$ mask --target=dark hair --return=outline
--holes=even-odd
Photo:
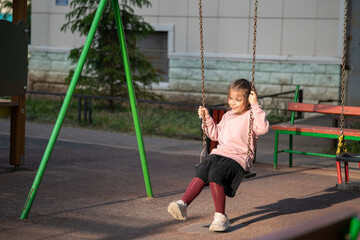
[[[231,91],[241,92],[245,98],[246,100],[246,108],[247,110],[250,109],[250,104],[248,100],[251,90],[251,82],[247,80],[242,78],[236,80],[232,83],[230,85],[228,91],[228,99]]]

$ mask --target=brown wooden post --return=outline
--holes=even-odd
[[[10,164],[16,167],[24,164],[25,158],[25,121],[26,99],[26,94],[22,95],[16,96],[11,96],[11,101],[18,102],[18,107],[12,108],[11,115],[10,143]],[[15,24],[21,20],[27,22],[27,0],[13,0],[13,22]]]
[[[22,20],[26,22],[27,22],[27,0],[13,0],[13,23],[16,23]]]

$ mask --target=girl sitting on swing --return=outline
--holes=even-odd
[[[214,219],[209,228],[210,231],[224,231],[230,226],[230,222],[225,214],[225,195],[229,197],[234,197],[239,186],[245,174],[251,167],[255,156],[254,151],[258,136],[268,133],[269,127],[269,123],[264,112],[259,106],[256,92],[251,90],[251,83],[245,79],[238,79],[231,84],[228,91],[228,105],[232,109],[224,114],[219,124],[215,124],[208,111],[205,107],[201,106],[198,109],[198,115],[201,117],[205,116],[205,121],[203,121],[206,126],[202,126],[206,131],[207,136],[214,141],[218,141],[217,147],[213,149],[208,157],[197,167],[195,176],[189,185],[181,200],[171,203],[168,207],[168,212],[176,219],[183,220],[187,220],[187,208],[190,204],[200,193],[204,186],[210,185],[215,207],[215,212]],[[250,106],[251,106],[253,114],[252,141],[248,147],[249,130]],[[250,146],[250,153],[248,158],[248,149]]]

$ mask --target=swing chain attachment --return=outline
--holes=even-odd
[[[201,67],[201,72],[202,92],[202,106],[205,107],[205,83],[204,64],[204,52],[203,33],[203,29],[202,4],[202,0],[199,0],[199,17],[200,37],[200,47]],[[200,163],[202,163],[208,155],[207,151],[206,138],[206,133],[207,129],[205,115],[204,113],[202,117],[203,135],[202,134],[203,143],[203,149],[200,155]]]
[[[347,150],[346,143],[344,137],[345,136],[341,133],[338,139],[338,144],[336,154],[337,157],[339,157],[347,154]]]
[[[252,74],[251,87],[251,91],[255,91],[255,73],[256,53],[256,44],[257,28],[257,24],[258,4],[258,0],[255,1],[254,11],[254,15],[253,34],[253,45],[252,64]],[[249,127],[248,138],[248,144],[247,159],[251,159],[251,141],[252,137],[253,121],[253,114],[251,106],[250,107]]]

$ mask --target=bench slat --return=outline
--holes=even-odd
[[[290,131],[307,132],[311,133],[328,134],[339,135],[340,133],[340,128],[333,127],[315,126],[308,125],[294,124],[284,124],[286,123],[282,124],[272,125],[271,128],[275,130],[283,130]],[[349,136],[360,137],[360,130],[358,129],[350,129],[344,128],[343,131],[345,136]]]
[[[5,99],[0,99],[0,107],[10,107],[17,106],[20,104],[16,101],[13,101]]]
[[[333,105],[315,104],[303,103],[299,103],[289,102],[288,105],[287,110],[291,111],[304,112],[312,112],[330,114],[341,114],[341,106]],[[348,106],[344,106],[344,115],[360,116],[360,107]]]

